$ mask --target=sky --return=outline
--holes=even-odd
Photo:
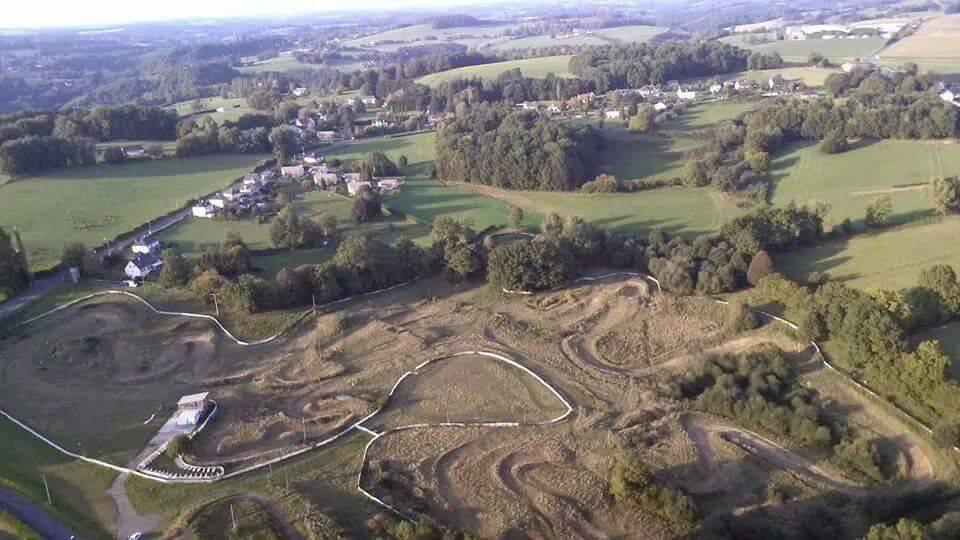
[[[443,7],[467,3],[467,0],[159,0],[37,0],[32,2],[20,0],[4,0],[0,9],[0,28],[40,28],[69,26],[104,25],[177,19],[238,18],[267,16],[272,17],[316,12],[371,9],[387,6],[392,9],[414,7]]]

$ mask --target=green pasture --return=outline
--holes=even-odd
[[[486,79],[494,79],[503,73],[513,69],[519,69],[525,77],[536,78],[543,78],[552,73],[558,77],[574,77],[569,70],[570,55],[553,56],[507,61],[481,65],[463,67],[423,76],[416,81],[427,86],[439,84],[462,78],[471,78],[478,77]]]
[[[58,263],[63,246],[71,242],[78,241],[93,247],[179,208],[192,199],[206,195],[228,185],[252,169],[263,156],[225,154],[181,159],[148,160],[116,165],[107,164],[63,169],[40,176],[15,181],[0,186],[0,226],[8,230],[17,227],[20,231],[29,256],[31,268],[37,271],[48,268]]]

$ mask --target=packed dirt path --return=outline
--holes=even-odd
[[[696,415],[686,415],[681,421],[699,455],[703,478],[698,490],[708,491],[716,488],[718,460],[710,440],[710,434],[718,436],[749,452],[759,459],[775,467],[788,471],[806,482],[853,495],[865,495],[867,490],[839,476],[827,472],[808,460],[784,448],[771,440],[750,431]]]
[[[124,473],[117,476],[108,492],[115,502],[117,509],[117,530],[116,539],[125,540],[137,532],[147,533],[155,530],[162,524],[163,518],[159,515],[140,515],[133,507],[125,491],[125,483],[128,477],[128,473]]]

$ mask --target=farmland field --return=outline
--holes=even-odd
[[[176,142],[167,140],[136,140],[132,141],[115,141],[98,143],[96,146],[96,151],[101,154],[106,148],[115,147],[120,147],[130,145],[141,145],[145,148],[148,148],[153,145],[158,145],[162,147],[165,155],[170,156],[174,154],[176,147]]]
[[[386,31],[344,42],[345,46],[351,47],[370,48],[386,52],[394,50],[403,45],[421,41],[425,44],[438,43],[455,38],[456,42],[468,45],[477,45],[476,41],[481,38],[485,42],[502,34],[508,28],[516,27],[518,25],[491,25],[447,28],[441,29],[434,28],[431,24],[417,24]],[[379,45],[371,45],[371,43],[389,41],[400,43],[386,43]],[[426,39],[432,37],[438,39]]]
[[[887,67],[894,68],[898,68],[909,62],[915,63],[918,67],[920,73],[933,72],[947,80],[954,82],[960,82],[960,57],[952,59],[939,59],[917,58],[906,57],[900,58],[888,58],[884,57],[878,60],[877,64]]]
[[[743,78],[752,79],[765,85],[772,76],[779,75],[788,81],[795,81],[802,82],[810,87],[822,86],[829,74],[841,72],[836,68],[822,68],[803,66],[799,67],[788,67],[766,70],[752,70],[706,78],[696,78],[690,82],[706,82],[715,80],[724,81],[731,81]]]
[[[681,115],[665,128],[680,131],[696,131],[711,128],[723,120],[734,118],[743,113],[752,110],[757,106],[757,102],[743,101],[722,101],[714,103],[699,105],[686,109]]]
[[[170,159],[113,165],[102,165],[64,169],[39,177],[28,178],[0,186],[0,226],[8,229],[15,226],[21,231],[32,269],[41,270],[55,265],[59,260],[62,248],[69,242],[78,241],[92,247],[183,206],[188,200],[208,194],[229,184],[250,170],[262,156],[238,155],[217,155],[192,158]]]
[[[833,61],[844,60],[860,57],[867,57],[882,48],[887,41],[883,38],[847,39],[833,39],[779,40],[756,44],[748,43],[742,34],[721,39],[724,41],[756,52],[769,53],[777,52],[786,60],[805,62],[812,52],[819,52]]]
[[[900,141],[889,140],[868,143],[840,154],[826,155],[821,152],[818,145],[795,146],[774,158],[771,168],[774,181],[772,203],[782,206],[792,201],[798,203],[825,202],[831,205],[830,215],[835,224],[848,217],[856,223],[863,219],[866,206],[871,199],[879,195],[889,195],[893,203],[893,223],[899,223],[929,215],[931,206],[922,185],[929,182],[936,176],[948,176],[960,174],[960,145],[943,143],[938,141]]]
[[[652,38],[669,30],[669,28],[664,27],[640,25],[627,26],[597,29],[588,34],[582,34],[552,37],[548,35],[533,36],[511,40],[495,44],[491,48],[495,51],[504,51],[565,45],[569,46],[588,45],[601,45],[615,43],[640,43],[648,41]]]
[[[925,22],[915,33],[894,44],[883,52],[883,58],[955,59],[960,61],[960,47],[957,42],[960,38],[960,13],[941,17]]]
[[[830,242],[814,247],[796,250],[775,257],[775,268],[792,278],[804,279],[812,272],[827,272],[833,279],[842,279],[849,285],[864,289],[881,287],[897,289],[915,285],[921,269],[932,264],[960,265],[960,248],[953,246],[946,240],[960,235],[960,218],[948,218],[937,222],[909,225],[899,228],[867,235],[858,235],[848,239]]]
[[[542,78],[551,73],[559,77],[570,77],[574,76],[569,72],[569,62],[572,56],[567,55],[552,56],[508,61],[482,65],[464,67],[423,76],[416,82],[427,85],[434,85],[460,78],[468,78],[479,77],[487,79],[493,79],[507,71],[519,68],[525,77],[536,78]]]

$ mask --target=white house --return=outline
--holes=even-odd
[[[327,141],[336,139],[337,135],[337,131],[318,131],[316,134],[318,140]]]
[[[518,105],[521,109],[526,110],[539,110],[539,106],[536,102],[526,101],[519,104]]]
[[[367,96],[361,96],[360,100],[364,105],[369,106],[375,106],[377,103],[377,99],[375,96],[369,95]]]
[[[336,173],[326,172],[314,172],[313,177],[314,182],[317,186],[321,186],[325,185],[328,186],[335,185],[339,183],[339,178]]]
[[[386,177],[382,178],[377,179],[378,186],[382,192],[392,191],[397,189],[403,185],[405,179],[401,177]]]
[[[638,91],[639,95],[644,98],[653,97],[659,97],[661,94],[660,89],[655,86],[651,85],[646,85],[641,87]]]
[[[259,183],[248,183],[244,182],[239,188],[239,192],[243,195],[255,195],[260,193]]]
[[[723,85],[719,83],[715,82],[709,88],[710,93],[713,94],[717,94],[721,92],[723,88]]]
[[[779,86],[782,86],[786,84],[786,80],[779,74],[776,74],[768,79],[768,86],[771,90]]]
[[[124,269],[125,275],[131,279],[144,279],[151,273],[163,265],[163,261],[159,258],[152,254],[136,254],[127,264]]]
[[[348,195],[352,196],[356,195],[362,188],[364,186],[371,188],[373,187],[371,182],[367,181],[348,181],[347,184]]]
[[[297,87],[292,90],[292,94],[297,97],[301,97],[307,94],[308,93],[308,89],[304,87]]]
[[[737,90],[747,90],[756,88],[759,84],[755,81],[750,79],[740,79],[735,82],[734,87]]]
[[[353,182],[362,182],[362,175],[359,173],[343,173],[342,175],[343,181],[348,183]]]
[[[561,107],[556,103],[551,103],[547,108],[548,113],[553,114],[558,114],[562,112]]]
[[[317,165],[323,162],[324,160],[323,156],[317,156],[313,151],[304,155],[303,162],[309,165]]]
[[[200,203],[192,207],[192,215],[196,217],[205,218],[211,218],[215,217],[216,213],[216,208],[212,205],[205,202]]]
[[[208,203],[213,206],[220,209],[224,209],[226,206],[226,200],[221,197],[214,197],[207,200]]]
[[[697,96],[697,92],[693,88],[686,86],[680,86],[677,90],[677,95],[678,99],[685,100],[694,100]]]
[[[654,106],[654,110],[658,112],[666,111],[669,107],[667,103],[662,101],[657,103]]]
[[[301,165],[296,165],[292,166],[285,166],[281,167],[281,176],[286,177],[300,178],[306,174],[305,168]]]
[[[158,253],[160,249],[160,241],[153,237],[145,236],[136,240],[131,246],[131,252],[138,254],[147,254]]]
[[[603,113],[606,119],[619,120],[621,117],[621,111],[619,110],[607,110]]]
[[[957,87],[945,88],[940,94],[939,93],[940,98],[949,103],[956,106],[960,107],[960,88]]]
[[[222,191],[221,195],[223,200],[233,202],[239,200],[241,196],[240,192],[235,188],[229,188]]]

